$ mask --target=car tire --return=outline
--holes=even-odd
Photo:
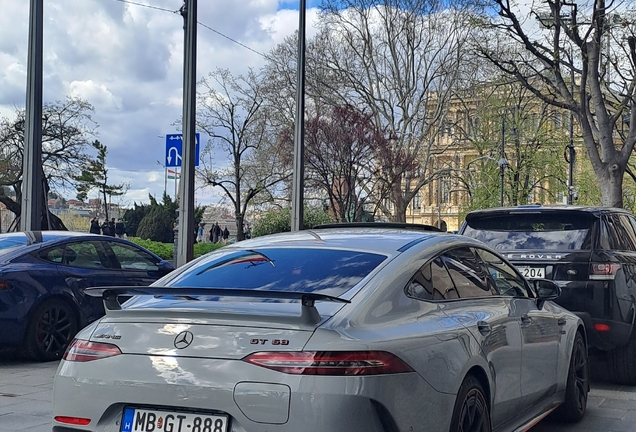
[[[40,361],[52,361],[61,359],[63,354],[77,332],[78,328],[77,319],[77,314],[71,305],[60,299],[50,299],[45,301],[37,307],[31,315],[27,328],[22,349],[24,355],[29,358]]]
[[[629,340],[626,345],[614,349],[608,352],[607,358],[608,362],[608,372],[610,380],[618,384],[627,385],[636,385],[636,330],[633,330]]]
[[[589,387],[589,364],[587,350],[582,334],[577,332],[574,342],[568,372],[567,382],[564,402],[559,407],[555,412],[554,418],[560,421],[569,422],[577,422],[581,420],[585,414],[587,405]]]
[[[489,407],[483,388],[481,384],[475,376],[468,375],[464,380],[458,393],[453,412],[451,423],[450,432],[470,431],[479,432],[491,432],[491,425]]]

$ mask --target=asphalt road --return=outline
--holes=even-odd
[[[0,353],[0,432],[51,432],[51,411],[52,407],[51,400],[53,378],[57,367],[57,362],[43,363],[36,363],[20,359],[12,353],[6,351]],[[604,364],[592,361],[593,374],[592,389],[589,397],[588,410],[584,419],[576,425],[563,425],[549,419],[543,421],[533,428],[531,432],[636,432],[636,387],[619,386],[607,382],[603,377]]]

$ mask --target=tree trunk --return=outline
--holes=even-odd
[[[623,170],[615,166],[615,169],[606,169],[605,174],[599,177],[597,173],[601,195],[601,205],[605,207],[612,207],[623,208],[622,181],[624,173]]]

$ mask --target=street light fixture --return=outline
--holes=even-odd
[[[498,162],[498,166],[500,171],[500,206],[503,207],[504,205],[504,182],[505,170],[509,165],[509,163],[505,157],[505,115],[507,110],[504,110],[502,117],[501,143],[500,154],[501,157]]]

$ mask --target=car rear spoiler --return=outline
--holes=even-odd
[[[93,297],[102,297],[106,311],[121,310],[121,306],[118,300],[119,296],[145,295],[152,296],[172,296],[188,300],[198,300],[194,296],[209,296],[255,298],[300,300],[302,305],[300,318],[304,323],[313,324],[320,322],[321,318],[315,306],[315,301],[326,301],[340,303],[350,303],[350,301],[338,297],[315,293],[308,293],[288,291],[275,291],[240,289],[214,288],[168,287],[144,286],[111,286],[107,287],[94,287],[85,289],[86,294]]]

